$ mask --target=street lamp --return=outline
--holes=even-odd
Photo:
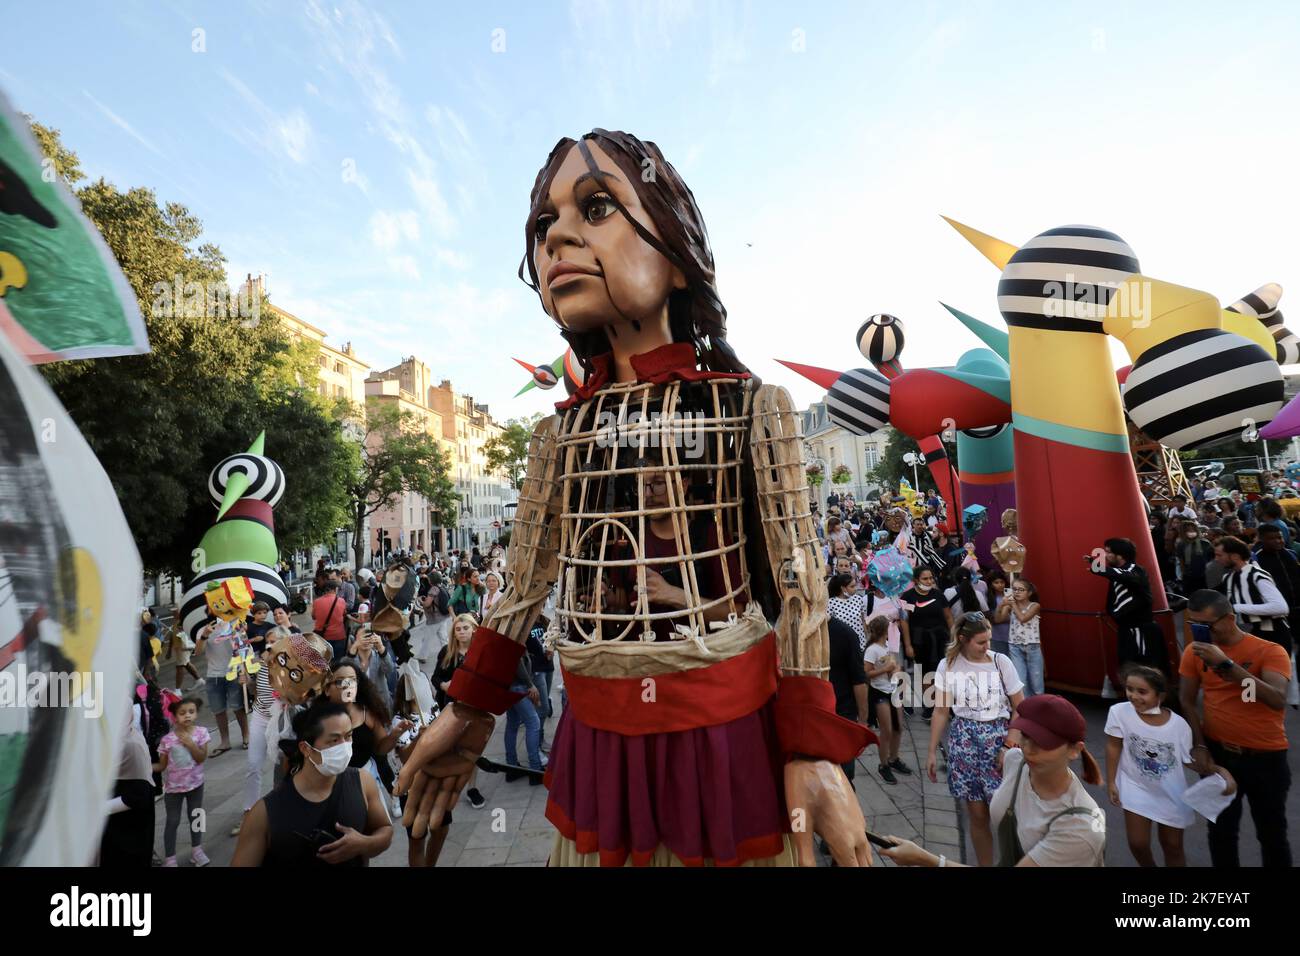
[[[913,486],[914,490],[919,488],[918,465],[925,460],[922,456],[912,452],[908,452],[903,455],[903,461],[913,468],[914,475]]]

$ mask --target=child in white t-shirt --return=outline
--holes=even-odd
[[[1107,738],[1106,766],[1109,795],[1113,805],[1124,808],[1127,838],[1131,852],[1139,866],[1156,866],[1150,843],[1152,822],[1156,824],[1166,866],[1185,866],[1182,831],[1194,822],[1195,815],[1182,798],[1187,786],[1183,766],[1190,766],[1193,737],[1189,724],[1180,716],[1162,706],[1167,690],[1166,675],[1154,668],[1131,664],[1122,674],[1127,700],[1110,707],[1105,727]],[[1231,784],[1231,777],[1221,768],[1215,767]]]
[[[864,657],[864,668],[869,681],[868,696],[868,709],[873,721],[878,728],[879,774],[887,783],[894,784],[898,782],[894,772],[910,775],[913,771],[898,757],[901,738],[901,708],[895,705],[894,696],[895,687],[902,677],[899,661],[887,648],[891,621],[883,615],[868,620],[867,645]]]

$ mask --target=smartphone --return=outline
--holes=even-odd
[[[893,841],[882,837],[868,830],[865,834],[869,842],[874,845],[881,848],[894,848],[897,844]]]

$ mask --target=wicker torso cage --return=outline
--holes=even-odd
[[[547,638],[566,646],[612,642],[702,641],[730,626],[775,616],[783,671],[826,675],[824,564],[811,519],[798,418],[785,391],[742,379],[613,384],[537,426],[512,538],[509,591],[491,625],[513,636],[530,626],[555,581],[558,600]]]

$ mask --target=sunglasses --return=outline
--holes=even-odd
[[[357,682],[355,678],[340,678],[333,681],[334,686],[344,689],[355,686]]]

